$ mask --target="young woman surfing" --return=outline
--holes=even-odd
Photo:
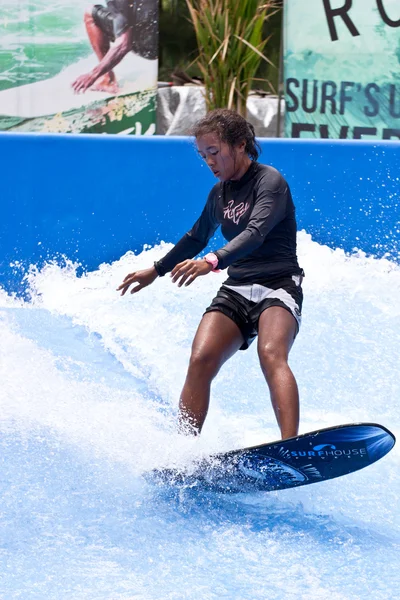
[[[118,288],[123,296],[134,283],[131,293],[136,293],[153,282],[156,278],[169,272],[178,286],[190,285],[197,277],[207,275],[212,271],[228,268],[228,277],[203,315],[193,342],[189,366],[179,405],[182,430],[200,433],[208,411],[211,383],[223,364],[239,349],[245,350],[256,337],[261,368],[269,387],[272,404],[283,439],[297,435],[299,422],[299,399],[296,381],[288,363],[288,355],[300,326],[303,295],[301,285],[304,274],[297,261],[295,209],[288,184],[275,168],[257,163],[259,149],[252,125],[234,111],[219,109],[211,112],[195,126],[194,134],[199,153],[220,182],[213,187],[201,215],[193,226],[164,257],[150,268],[129,274]],[[228,244],[198,260],[193,260],[207,245],[219,225]]]

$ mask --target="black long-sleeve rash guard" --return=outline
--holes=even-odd
[[[218,183],[213,187],[200,217],[194,225],[162,259],[155,264],[158,274],[162,276],[171,271],[179,262],[196,256],[205,248],[220,224],[223,236],[229,241],[226,245],[214,252],[218,258],[218,268],[223,269],[229,267],[227,283],[231,285],[254,283],[262,284],[272,278],[288,276],[301,273],[296,256],[296,227],[295,209],[288,184],[279,172],[272,167],[253,162],[240,180]]]

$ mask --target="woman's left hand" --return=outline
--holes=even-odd
[[[179,279],[178,286],[180,288],[184,283],[186,287],[191,284],[198,276],[202,276],[207,274],[213,270],[213,266],[204,259],[197,260],[189,259],[176,265],[171,273],[173,283],[176,283]]]

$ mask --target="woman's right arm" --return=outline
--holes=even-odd
[[[155,267],[160,277],[171,271],[177,264],[187,259],[192,259],[205,248],[218,226],[215,214],[215,197],[217,186],[214,186],[210,193],[205,206],[199,218],[193,226],[177,243],[164,257],[155,263]]]
[[[132,294],[149,285],[159,276],[163,276],[174,268],[179,263],[187,259],[193,258],[205,248],[218,226],[215,214],[215,205],[214,196],[217,186],[214,186],[210,193],[206,204],[199,218],[193,226],[161,260],[155,262],[153,267],[132,273],[128,275],[117,289],[123,296],[133,283],[139,283],[136,287],[131,290]]]

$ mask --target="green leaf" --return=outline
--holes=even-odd
[[[197,65],[204,79],[207,108],[229,107],[245,113],[246,101],[257,71],[262,61],[274,66],[272,62],[266,55],[265,51],[270,38],[263,39],[263,26],[266,20],[276,12],[277,6],[275,0],[264,1],[258,0],[186,0],[191,21],[193,25],[197,41],[198,49]]]

